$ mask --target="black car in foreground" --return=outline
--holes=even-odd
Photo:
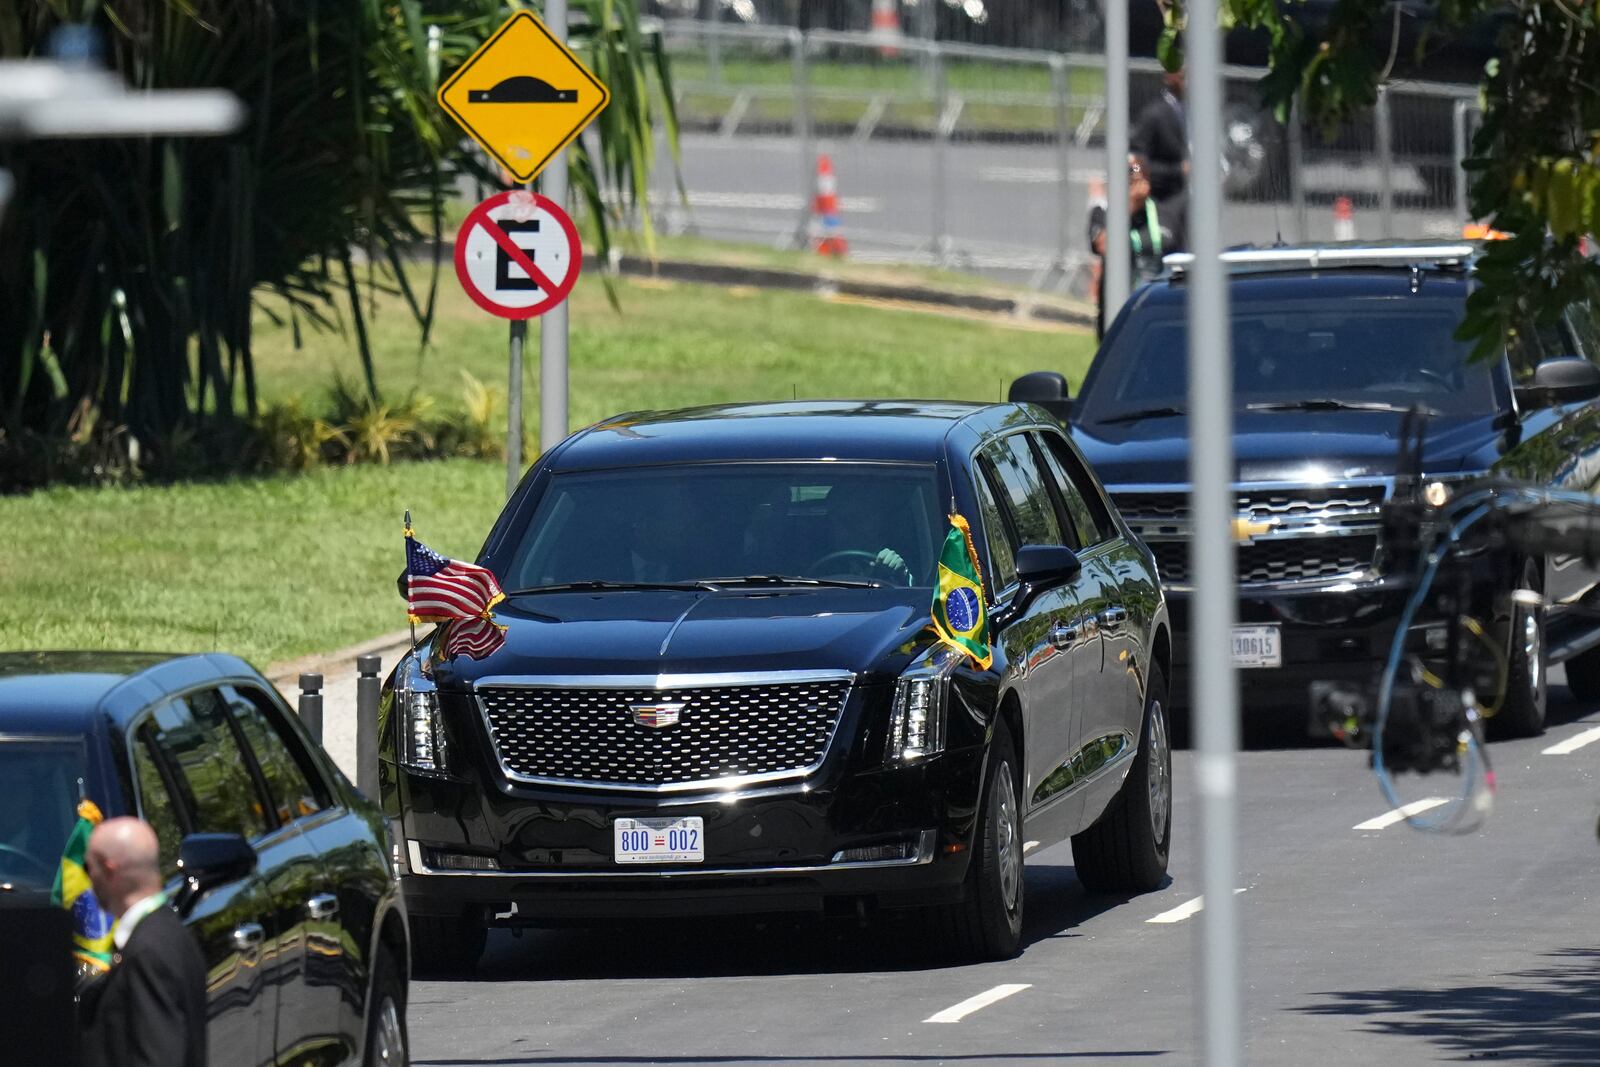
[[[1397,475],[1437,484],[1437,493],[1484,474],[1593,494],[1600,484],[1600,316],[1587,303],[1573,303],[1560,322],[1528,325],[1491,361],[1469,361],[1469,346],[1453,337],[1471,288],[1471,245],[1244,249],[1227,253],[1233,364],[1237,566],[1240,590],[1233,662],[1248,675],[1240,691],[1247,707],[1304,709],[1313,680],[1357,682],[1376,677],[1413,584],[1416,558],[1384,538],[1380,510],[1393,497]],[[1074,439],[1098,471],[1128,523],[1154,551],[1178,635],[1175,654],[1179,704],[1188,653],[1189,540],[1186,283],[1181,261],[1169,275],[1139,288],[1112,324],[1076,398],[1066,402],[1060,375],[1030,375],[1013,386],[1012,397],[1047,403],[1068,419]],[[1463,572],[1470,592],[1459,612],[1486,621],[1508,666],[1491,725],[1502,734],[1531,734],[1544,728],[1547,665],[1565,660],[1569,685],[1579,697],[1600,696],[1600,617],[1594,613],[1596,574],[1579,559],[1499,554],[1469,556],[1438,588],[1454,590]],[[1424,651],[1444,648],[1451,613],[1437,611],[1413,638]],[[1421,414],[1420,469],[1401,469],[1407,412]],[[1537,593],[1542,607],[1512,601],[1519,588]]]
[[[396,667],[380,703],[380,774],[385,807],[403,829],[404,889],[422,963],[469,967],[482,949],[485,927],[571,920],[810,910],[854,915],[879,907],[927,907],[938,916],[938,946],[961,957],[1007,957],[1020,949],[1024,851],[1072,837],[1078,876],[1090,887],[1151,890],[1164,880],[1171,825],[1170,760],[1164,706],[1171,650],[1166,613],[1149,552],[1130,535],[1065,433],[1037,408],[901,401],[747,405],[621,416],[580,432],[539,459],[506,507],[479,557],[509,593],[494,615],[504,633],[465,639],[445,625]],[[930,608],[950,511],[969,517],[984,576],[994,647],[987,669],[933,638]]]
[[[386,829],[377,808],[360,795],[305,732],[274,688],[244,661],[225,655],[171,656],[139,653],[0,653],[0,910],[47,899],[81,798],[91,799],[106,816],[140,815],[157,831],[170,899],[200,944],[209,972],[208,1061],[220,1065],[405,1063],[404,1013],[410,960],[405,911],[392,871]],[[71,1033],[59,1035],[60,1062],[70,1062]]]

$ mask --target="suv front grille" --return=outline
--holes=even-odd
[[[1355,573],[1371,568],[1377,548],[1377,539],[1375,535],[1290,538],[1238,546],[1236,550],[1237,577],[1240,584],[1276,583],[1322,579]],[[1191,582],[1186,541],[1149,541],[1156,558],[1160,579],[1166,585],[1185,586]]]
[[[688,789],[725,779],[770,779],[803,775],[819,767],[837,728],[851,683],[848,676],[835,679],[758,684],[689,686],[675,689],[594,687],[486,686],[478,690],[495,753],[506,776],[515,780],[664,791]],[[636,721],[632,706],[652,707],[678,705],[676,724],[651,728]]]

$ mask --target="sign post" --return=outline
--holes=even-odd
[[[517,183],[530,183],[543,172],[543,197],[522,191],[491,197],[465,223],[457,243],[457,270],[468,293],[484,309],[511,319],[508,404],[508,497],[521,473],[522,356],[528,318],[545,315],[541,328],[541,447],[547,450],[566,436],[568,420],[568,317],[564,302],[581,267],[582,252],[575,229],[565,213],[569,182],[565,150],[609,102],[610,94],[567,47],[567,0],[546,0],[547,25],[526,10],[515,13],[440,88],[437,101]],[[497,210],[519,195],[537,201],[541,221],[519,217],[530,201],[517,198],[511,226],[501,227],[505,215]],[[565,265],[551,258],[560,232],[568,238]],[[470,264],[477,272],[463,268],[463,253],[470,238],[476,242]],[[483,275],[486,257],[496,258],[496,276],[491,284]],[[492,253],[483,242],[490,241],[501,251]]]

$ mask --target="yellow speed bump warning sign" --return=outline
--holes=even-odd
[[[514,13],[439,89],[438,102],[473,138],[519,182],[529,182],[605,108],[611,98],[608,89],[530,12]]]

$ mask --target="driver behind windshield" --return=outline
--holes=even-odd
[[[880,492],[874,492],[871,486],[848,487],[835,485],[827,497],[828,511],[833,549],[825,565],[831,573],[835,567],[849,573],[864,573],[871,577],[886,577],[898,584],[912,585],[912,574],[896,544],[907,532],[894,521],[893,511]]]

